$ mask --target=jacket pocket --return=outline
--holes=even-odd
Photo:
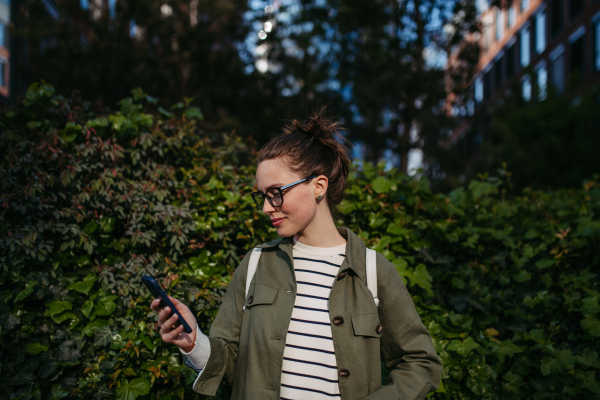
[[[251,291],[246,299],[245,306],[247,308],[251,308],[260,305],[269,305],[273,303],[275,299],[279,289],[273,287],[257,283],[254,286],[253,291]]]
[[[352,323],[355,336],[381,337],[382,328],[381,327],[378,313],[370,313],[368,314],[364,314],[352,316]]]

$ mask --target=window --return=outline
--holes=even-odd
[[[507,17],[507,26],[509,27],[513,26],[516,20],[516,8],[515,10],[514,6],[510,6],[508,10]]]
[[[581,26],[569,37],[569,64],[571,75],[571,79],[582,79],[585,72],[584,69],[584,48],[585,27]]]
[[[547,71],[545,63],[541,63],[536,69],[537,85],[537,92],[538,100],[541,101],[545,100],[547,96]]]
[[[596,71],[600,71],[600,18],[597,18],[593,24],[595,28],[594,37],[594,51],[593,51],[595,63],[594,62]]]
[[[7,63],[5,59],[0,59],[0,86],[5,87],[7,86],[6,77],[6,67],[7,67],[6,63]]]
[[[517,56],[517,47],[515,43],[514,43],[507,48],[506,55],[507,53],[506,61],[506,73],[507,79],[508,79],[512,78],[515,72],[517,60],[516,58]]]
[[[550,8],[551,6],[550,13],[551,11],[550,20],[550,33],[551,37],[555,37],[562,31],[563,25],[563,5],[562,0],[550,0]]]
[[[484,93],[483,80],[481,76],[478,76],[475,80],[474,96],[477,103],[481,103],[483,101],[484,97]]]
[[[580,15],[584,8],[584,0],[569,0],[569,16],[570,20],[574,20],[576,18]]]
[[[530,36],[529,27],[526,27],[520,31],[520,65],[524,68],[528,66],[530,62]]]
[[[522,96],[523,100],[528,101],[531,99],[532,89],[531,80],[529,76],[530,75],[525,75],[521,81],[522,92]]]
[[[560,45],[552,51],[550,57],[551,63],[550,67],[551,79],[551,83],[559,94],[563,94],[565,87],[565,67],[564,46]]]
[[[501,56],[498,56],[497,60],[494,65],[494,87],[495,91],[497,91],[502,87],[503,79],[503,70],[502,66],[503,62],[503,54],[499,55]]]
[[[498,41],[502,39],[504,32],[504,14],[501,10],[497,9],[496,12],[496,41]]]
[[[536,47],[536,53],[541,54],[545,50],[546,46],[546,19],[545,10],[541,10],[535,17]]]
[[[7,47],[6,40],[6,26],[2,23],[0,23],[0,46]]]
[[[521,12],[523,12],[528,9],[530,4],[529,0],[521,0]]]
[[[491,97],[491,82],[492,78],[491,73],[492,75],[491,68],[484,72],[483,86],[483,90],[484,100],[489,100]]]

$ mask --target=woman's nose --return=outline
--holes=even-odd
[[[263,206],[263,211],[265,214],[276,211],[276,210],[270,203],[267,199],[266,196],[263,201],[264,201]]]

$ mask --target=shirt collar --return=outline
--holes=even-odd
[[[346,252],[346,256],[339,270],[350,269],[366,284],[366,247],[360,238],[351,230],[345,227],[338,227],[337,229],[341,236],[345,238],[347,242]],[[257,246],[259,248],[268,248],[279,247],[286,252],[291,254],[291,250],[293,243],[293,237],[291,236],[272,241],[272,242],[262,244]]]

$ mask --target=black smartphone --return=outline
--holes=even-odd
[[[171,311],[169,318],[175,313],[178,315],[178,321],[174,324],[177,328],[181,323],[184,327],[184,332],[189,334],[193,332],[189,325],[185,320],[180,313],[173,304],[165,292],[154,278],[150,276],[142,276],[142,281],[149,290],[154,297],[161,299],[161,303],[163,307],[167,306],[170,307]]]

